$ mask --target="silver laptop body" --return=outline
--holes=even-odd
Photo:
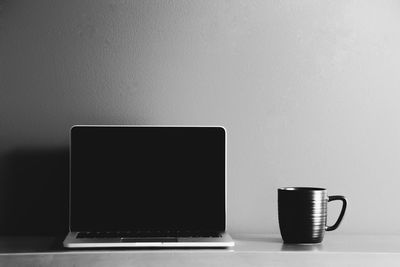
[[[232,247],[235,243],[226,231],[226,130],[221,126],[101,126],[80,125],[71,127],[70,136],[70,181],[69,232],[63,243],[66,248],[137,247]]]

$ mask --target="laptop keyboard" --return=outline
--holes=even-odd
[[[167,237],[181,238],[198,237],[196,238],[203,237],[221,237],[221,233],[212,231],[123,231],[123,232],[120,231],[116,232],[80,232],[77,234],[77,238],[149,238],[153,237],[155,238],[162,237],[169,238]]]

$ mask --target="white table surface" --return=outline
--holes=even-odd
[[[87,250],[67,250],[61,247],[62,238],[48,237],[0,237],[0,266],[135,266],[216,266],[220,267],[227,266],[356,266],[400,266],[400,235],[340,235],[327,233],[322,244],[310,245],[287,245],[283,244],[279,235],[256,235],[240,234],[232,235],[237,245],[232,249],[117,249]]]

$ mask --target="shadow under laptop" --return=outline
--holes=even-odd
[[[114,248],[110,247],[104,247],[102,248],[68,248],[68,252],[78,252],[76,253],[82,252],[86,253],[103,251],[104,252],[124,252],[141,251],[145,252],[160,251],[172,251],[176,252],[183,251],[191,251],[189,252],[197,251],[202,252],[206,251],[210,251],[217,252],[215,251],[226,252],[234,252],[235,250],[230,247],[118,247]],[[65,251],[65,248],[63,248],[58,244],[52,249],[63,251]]]
[[[6,154],[2,159],[0,166],[2,166],[0,181],[0,235],[62,235],[68,232],[68,191],[69,169],[69,154],[67,146],[58,148],[50,149],[35,148],[31,149],[16,149]]]

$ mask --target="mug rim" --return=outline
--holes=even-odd
[[[326,188],[314,187],[281,187],[277,189],[281,191],[297,191],[297,192],[301,191],[305,192],[316,191],[326,191]]]

